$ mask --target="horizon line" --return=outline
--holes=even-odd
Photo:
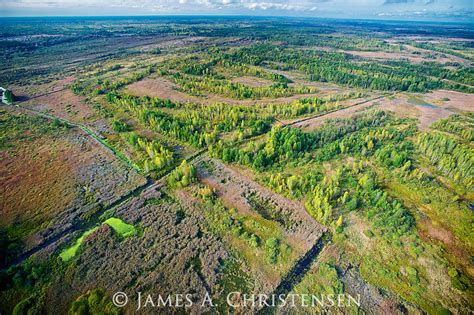
[[[311,19],[334,20],[352,20],[369,21],[402,22],[440,23],[474,24],[474,20],[468,19],[458,21],[452,20],[435,20],[427,18],[428,19],[407,19],[367,17],[330,17],[295,15],[255,15],[233,14],[196,14],[190,13],[188,14],[153,14],[121,15],[116,14],[104,15],[0,15],[0,19],[7,18],[114,18],[140,18],[163,17],[221,17],[264,18],[294,18]]]

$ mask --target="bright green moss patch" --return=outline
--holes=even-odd
[[[112,217],[102,223],[109,225],[115,232],[119,234],[123,237],[131,236],[136,234],[136,229],[133,225],[125,223],[121,219]],[[83,233],[81,237],[77,239],[73,246],[67,248],[63,250],[60,254],[61,259],[66,262],[75,256],[78,250],[82,243],[83,239],[98,229],[100,227],[95,227]]]
[[[63,261],[67,261],[74,257],[80,246],[81,245],[84,238],[92,233],[99,228],[95,227],[83,233],[81,237],[76,241],[74,245],[68,248],[67,248],[61,252],[60,256]]]
[[[124,222],[120,219],[112,217],[103,222],[105,223],[103,224],[108,224],[114,231],[124,237],[126,237],[131,236],[136,234],[136,230],[134,226],[130,224],[128,224]]]

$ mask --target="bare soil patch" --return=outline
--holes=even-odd
[[[169,99],[174,102],[190,102],[201,103],[203,99],[193,96],[189,95],[185,93],[178,91],[178,87],[172,82],[163,78],[158,77],[160,78],[146,79],[130,84],[127,88],[126,91],[132,95],[139,96],[143,96],[158,97],[164,99]]]
[[[407,60],[412,63],[420,63],[426,61],[435,61],[441,63],[454,62],[452,61],[461,62],[465,63],[465,60],[461,58],[454,56],[446,56],[446,55],[430,51],[419,49],[415,47],[406,45],[407,50],[403,52],[393,52],[371,51],[360,51],[340,50],[338,51],[365,58],[382,61],[389,60]],[[418,52],[418,54],[413,54],[413,52]]]
[[[74,77],[70,76],[56,82],[37,91],[33,94],[28,95],[27,98],[21,105],[27,107],[46,112],[61,118],[86,125],[95,131],[100,133],[104,132],[108,132],[108,122],[97,116],[93,108],[88,104],[86,102],[84,97],[76,95],[69,89],[68,85],[74,81]]]
[[[470,61],[464,58],[457,56],[445,53],[442,53],[434,51],[416,47],[406,44],[404,46],[407,50],[412,51],[416,51],[426,55],[435,56],[435,61],[442,63],[451,62],[458,62],[467,66],[472,65]]]
[[[74,183],[69,177],[63,175],[73,173],[72,168],[77,167],[76,160],[72,157],[78,152],[67,146],[64,140],[46,138],[42,141],[38,141],[29,148],[19,150],[15,152],[1,152],[0,164],[2,169],[1,176],[2,185],[1,189],[2,217],[2,226],[31,220],[39,215],[48,222],[55,215],[58,210],[71,206],[75,195]]]
[[[470,94],[444,90],[440,90],[422,95],[421,96],[428,104],[432,104],[434,106],[419,105],[415,105],[420,112],[419,120],[421,129],[427,129],[431,124],[440,119],[449,117],[451,115],[457,112],[469,111],[470,112],[474,111],[474,95]]]
[[[425,130],[428,129],[430,125],[440,119],[446,118],[453,114],[451,111],[440,108],[434,108],[422,106],[415,105],[420,112],[420,116],[418,118],[419,122],[419,126],[421,130]]]
[[[438,90],[423,95],[423,98],[429,102],[439,107],[455,111],[466,111],[470,112],[474,111],[474,94],[463,93],[454,91],[444,90]]]
[[[227,103],[233,105],[242,105],[247,106],[277,104],[289,103],[298,99],[308,97],[321,97],[329,94],[333,94],[339,90],[335,88],[326,89],[317,93],[303,94],[297,94],[288,97],[272,98],[265,98],[257,100],[238,100],[225,97],[219,95],[211,94],[204,97],[198,97],[179,91],[179,87],[172,82],[159,76],[158,78],[150,78],[139,81],[129,85],[126,89],[126,92],[132,95],[139,96],[143,96],[158,97],[164,99],[169,99],[174,102],[190,102],[200,104]],[[307,84],[311,86],[317,86],[312,84]]]
[[[348,118],[362,111],[372,108],[377,108],[393,112],[396,116],[406,118],[415,118],[419,121],[418,125],[421,130],[426,130],[431,124],[440,119],[448,117],[457,112],[470,111],[474,111],[474,95],[470,94],[444,90],[440,90],[424,94],[409,94],[405,93],[374,100],[358,105],[347,108],[322,116],[316,117],[294,125],[302,128],[306,131],[310,131],[315,129],[322,125],[327,119],[340,118]],[[360,102],[360,100],[346,102],[347,106]]]
[[[397,314],[401,308],[405,308],[402,301],[401,301],[394,295],[386,292],[382,293],[379,288],[365,281],[360,274],[359,268],[355,266],[349,265],[346,270],[344,270],[340,280],[344,283],[345,292],[353,296],[359,295],[362,307],[366,310],[370,310],[376,314]]]
[[[446,244],[447,245],[452,245],[454,240],[454,236],[450,231],[439,225],[436,225],[428,219],[427,219],[423,221],[423,224],[426,228],[426,230],[421,230],[420,232],[425,235],[433,239],[438,240]]]
[[[249,76],[244,76],[240,77],[232,78],[231,82],[234,83],[238,83],[246,85],[252,87],[261,87],[270,86],[274,83],[272,81],[261,78]]]
[[[80,122],[86,121],[95,115],[92,109],[85,105],[82,97],[76,95],[68,89],[56,90],[45,95],[34,97],[24,104],[30,106],[36,109],[44,110],[61,117]]]

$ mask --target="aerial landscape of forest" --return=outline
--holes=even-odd
[[[474,306],[474,24],[453,23],[237,16],[109,17],[0,18],[0,85],[3,102],[0,106],[0,251],[0,314],[257,314],[473,314]]]

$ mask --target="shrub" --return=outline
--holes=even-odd
[[[84,294],[78,297],[72,304],[68,314],[72,315],[81,314],[79,315],[96,314],[121,314],[120,310],[112,304],[108,297],[102,289],[95,289]]]
[[[274,237],[270,237],[265,243],[266,257],[268,262],[271,264],[275,264],[277,262],[280,249],[280,240]]]
[[[116,132],[125,132],[130,131],[130,126],[126,123],[122,121],[118,120],[115,120],[112,125],[112,129]]]

